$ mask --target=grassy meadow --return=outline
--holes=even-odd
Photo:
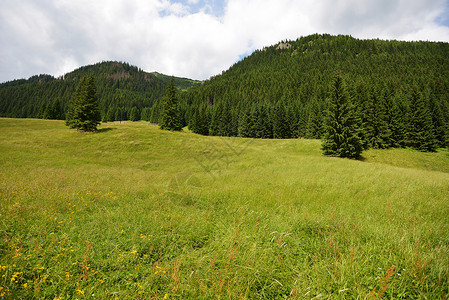
[[[62,121],[0,118],[0,299],[323,299],[418,299],[446,299],[449,295],[449,151],[441,150],[436,153],[423,153],[402,149],[365,151],[360,161],[321,156],[320,141],[303,139],[289,140],[258,140],[199,136],[188,132],[166,132],[142,122],[103,123],[98,133],[88,134],[69,130]]]

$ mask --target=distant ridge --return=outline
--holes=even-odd
[[[142,112],[146,109],[144,118],[148,120],[149,116],[149,110],[155,101],[164,96],[170,77],[159,73],[151,73],[145,72],[139,68],[124,62],[106,61],[95,64],[83,66],[58,78],[45,74],[32,76],[28,79],[14,80],[0,84],[0,116],[7,117],[32,118],[46,118],[45,110],[50,108],[55,102],[59,102],[60,115],[62,119],[67,109],[67,105],[80,79],[84,76],[90,74],[94,75],[100,104],[100,108],[105,121],[109,110],[114,110],[113,114],[122,119],[128,119],[133,108],[138,111],[138,119],[142,119]],[[179,91],[187,89],[201,82],[185,78],[175,78],[175,84]]]

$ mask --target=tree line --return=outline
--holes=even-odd
[[[360,40],[347,36],[312,35],[293,41],[284,41],[291,47],[279,50],[277,45],[262,49],[232,66],[228,71],[181,95],[180,107],[185,122],[193,132],[205,135],[236,136],[256,138],[323,138],[326,132],[326,118],[332,94],[335,72],[339,71],[351,104],[354,108],[354,116],[363,148],[411,147],[425,151],[432,151],[439,147],[448,147],[449,141],[449,43],[383,41],[379,40]]]
[[[100,111],[101,121],[144,120],[148,121],[152,118],[150,109],[154,103],[164,96],[171,77],[162,74],[145,72],[138,68],[122,62],[102,62],[94,65],[85,66],[58,78],[48,75],[38,75],[25,79],[16,80],[0,84],[0,116],[5,117],[26,118],[65,119],[70,101],[82,79],[90,75],[94,76]],[[174,82],[177,89],[182,90],[198,84],[199,82],[184,78],[174,78]]]

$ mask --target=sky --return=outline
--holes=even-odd
[[[110,60],[127,62],[149,72],[155,71],[169,75],[205,80],[226,70],[233,64],[257,49],[276,44],[282,40],[295,40],[300,37],[316,33],[345,34],[358,38],[372,38],[406,40],[449,41],[449,0],[3,0],[0,12],[0,82],[29,77],[38,74],[48,74],[58,77],[82,66]]]

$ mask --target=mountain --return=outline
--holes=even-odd
[[[94,75],[101,112],[104,120],[109,116],[109,120],[116,119],[129,119],[131,112],[139,119],[143,116],[148,121],[153,103],[165,95],[170,77],[159,73],[147,73],[136,67],[122,62],[109,61],[81,67],[59,78],[55,78],[50,75],[40,75],[32,76],[27,80],[23,79],[7,82],[0,84],[0,116],[7,117],[36,118],[52,118],[63,119],[70,99],[82,77],[90,74]],[[185,78],[175,78],[175,84],[179,91],[185,90],[201,82]]]
[[[343,77],[358,111],[362,128],[365,134],[365,142],[374,147],[407,146],[408,127],[412,126],[410,118],[416,113],[416,108],[412,106],[414,95],[423,100],[425,104],[423,108],[432,120],[432,130],[439,146],[448,145],[449,129],[449,44],[438,42],[413,42],[357,39],[350,36],[336,36],[315,34],[292,41],[284,41],[257,51],[232,66],[225,72],[184,93],[181,100],[184,117],[194,132],[205,134],[262,138],[282,137],[286,138],[297,137],[320,138],[322,134],[323,119],[332,79],[338,71]]]

